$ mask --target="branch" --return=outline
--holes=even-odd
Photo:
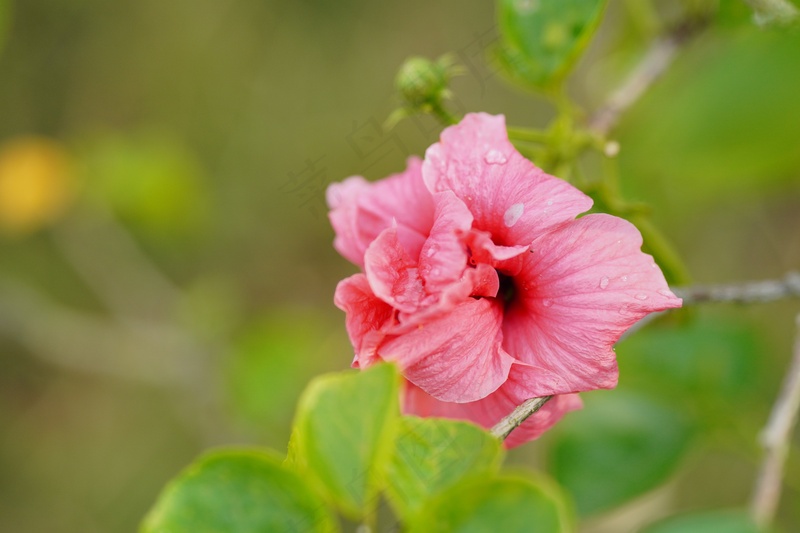
[[[791,297],[800,297],[800,272],[793,271],[786,274],[782,279],[748,282],[736,284],[702,285],[674,288],[673,292],[684,300],[684,306],[709,302],[730,303],[749,303],[768,302]]]
[[[754,520],[760,528],[766,528],[773,520],[780,498],[784,465],[789,449],[789,439],[800,408],[800,314],[796,317],[797,335],[795,340],[793,357],[780,394],[774,405],[768,422],[761,435],[761,443],[765,454],[757,480],[751,503],[751,511]]]
[[[546,397],[532,398],[527,400],[517,407],[508,415],[502,419],[491,429],[491,434],[497,438],[505,440],[512,431],[518,427],[529,417],[536,413],[552,396],[544,396]]]
[[[589,129],[604,137],[615,127],[622,114],[637,101],[652,84],[657,79],[663,74],[672,63],[679,49],[706,26],[708,21],[704,20],[696,20],[677,26],[670,32],[654,41],[639,63],[628,76],[626,80],[613,92],[605,104],[596,111],[591,117],[588,124]]]

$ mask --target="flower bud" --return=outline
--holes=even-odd
[[[423,109],[428,106],[440,104],[448,95],[448,84],[451,78],[458,73],[458,69],[453,66],[451,58],[447,56],[443,56],[434,61],[421,57],[412,57],[406,60],[399,70],[395,80],[395,86],[402,96],[406,104],[413,109]]]

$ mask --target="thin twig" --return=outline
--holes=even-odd
[[[508,415],[502,419],[491,429],[491,434],[504,441],[512,431],[518,427],[528,418],[537,412],[553,396],[546,396],[544,397],[532,398],[527,400],[517,407]]]
[[[0,284],[0,333],[12,337],[32,354],[49,363],[71,370],[129,381],[172,388],[191,387],[198,378],[198,363],[204,358],[205,348],[179,330],[168,324],[149,323],[142,321],[122,323],[111,318],[78,311],[53,301],[33,288],[4,279]]]
[[[761,435],[761,443],[765,454],[757,480],[751,503],[751,512],[754,520],[759,527],[767,528],[773,520],[780,498],[782,485],[783,469],[789,448],[789,439],[796,420],[800,406],[800,315],[796,316],[797,335],[795,341],[793,355],[789,370],[785,377],[781,393],[774,405],[768,422]]]
[[[96,212],[90,215],[78,212],[51,230],[52,241],[76,273],[119,320],[126,320],[132,317],[142,317],[167,319],[181,297],[181,292],[141,248],[130,233],[116,222],[111,214]]]
[[[672,31],[654,41],[641,60],[624,81],[611,95],[605,104],[594,113],[589,120],[589,129],[604,137],[614,128],[623,113],[636,102],[653,83],[657,79],[663,74],[672,63],[681,46],[698,33],[706,25],[705,21],[694,21],[689,23],[678,26]]]
[[[22,283],[0,279],[0,335],[13,338],[32,355],[45,362],[75,372],[151,386],[157,386],[170,391],[178,391],[176,407],[185,413],[185,419],[195,424],[199,435],[209,444],[218,444],[230,431],[221,409],[222,402],[213,384],[216,378],[212,365],[213,347],[205,345],[175,324],[150,322],[131,318],[123,320],[82,312],[57,303],[33,288]]]
[[[672,289],[675,295],[683,299],[683,307],[706,303],[737,303],[741,304],[764,303],[792,297],[800,297],[800,273],[792,271],[786,274],[782,279],[776,280],[754,281],[735,284],[703,285],[684,287],[673,287]],[[664,314],[670,311],[663,311],[655,313],[650,313],[625,331],[619,340],[624,340]]]
[[[708,302],[729,303],[741,303],[746,304],[751,303],[768,302],[793,297],[800,297],[800,272],[793,271],[786,274],[782,279],[758,281],[735,284],[701,285],[673,289],[674,293],[683,299],[684,306]]]

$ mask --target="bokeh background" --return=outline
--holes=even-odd
[[[466,73],[453,81],[452,110],[503,113],[512,125],[543,127],[554,114],[547,101],[506,84],[484,57],[496,34],[492,2],[323,0],[0,0],[0,531],[132,532],[165,482],[209,445],[253,443],[284,451],[297,397],[312,376],[348,367],[352,356],[341,313],[331,303],[336,282],[355,270],[334,252],[324,201],[326,184],[357,173],[374,180],[402,169],[409,154],[422,155],[441,127],[428,117],[405,120],[387,134],[379,126],[400,103],[393,89],[394,73],[407,56],[452,53]],[[617,131],[622,184],[627,197],[650,204],[655,222],[673,242],[697,282],[718,282],[777,277],[800,265],[800,34],[754,27],[744,2],[721,0],[714,24],[683,51],[671,69],[624,118]],[[757,440],[790,357],[797,300],[743,307],[711,306],[636,334],[618,348],[622,372],[620,391],[587,394],[587,413],[598,395],[608,420],[617,420],[643,390],[653,401],[679,408],[657,425],[674,428],[650,443],[649,450],[679,440],[674,457],[652,459],[664,483],[617,511],[589,518],[584,531],[621,531],[674,511],[740,506],[747,502],[759,459]],[[657,22],[675,19],[682,2],[654,2],[659,19],[648,19],[633,1],[612,0],[598,34],[570,80],[570,94],[587,110],[595,109],[643,52]],[[565,427],[511,454],[510,461],[563,474],[563,463],[607,467],[606,482],[653,467],[625,461],[625,447],[592,456],[563,444],[588,426],[565,423]],[[790,455],[780,522],[789,532],[800,529],[800,453]],[[590,499],[578,507],[589,513],[606,505]]]

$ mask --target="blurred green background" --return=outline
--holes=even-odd
[[[399,103],[393,92],[394,73],[407,56],[452,53],[467,73],[454,80],[452,110],[503,113],[513,125],[543,127],[554,113],[545,101],[506,84],[484,58],[496,35],[491,2],[207,0],[0,0],[0,531],[110,532],[134,530],[164,483],[206,447],[226,443],[264,444],[283,451],[297,398],[312,375],[349,366],[352,352],[332,296],[337,281],[356,271],[334,252],[324,201],[326,184],[359,173],[373,180],[402,169],[408,155],[422,155],[441,129],[429,116],[406,120],[386,135],[379,126]],[[756,29],[743,2],[722,0],[714,25],[683,51],[673,67],[627,115],[619,127],[621,177],[626,196],[652,205],[653,220],[675,244],[698,282],[778,277],[800,265],[800,47],[798,31]],[[580,470],[581,483],[571,486],[569,464],[612,468],[626,457],[582,456],[580,414],[538,442],[511,453],[511,461],[547,468],[575,493],[582,513],[600,512],[583,527],[586,532],[625,531],[675,511],[740,506],[748,499],[759,458],[756,435],[765,422],[790,356],[796,300],[748,307],[712,306],[697,310],[686,324],[658,324],[620,344],[621,391],[586,394],[587,411],[618,419],[623,399],[646,391],[652,401],[674,407],[648,449],[670,448],[647,464],[628,464],[634,473],[654,468],[662,488],[636,499],[622,493],[602,502],[582,495],[606,491]],[[587,109],[595,109],[645,49],[652,28],[635,14],[637,1],[612,0],[600,31],[570,80],[570,94]],[[789,531],[800,530],[800,454],[790,456],[780,521]],[[680,2],[654,2],[663,20],[670,21]],[[624,510],[602,514],[611,506],[628,501]],[[609,472],[595,474],[608,485]]]

